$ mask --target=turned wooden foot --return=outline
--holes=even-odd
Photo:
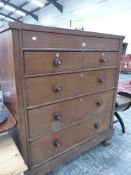
[[[107,146],[111,145],[112,141],[112,139],[107,139],[103,141],[103,145],[106,146]]]

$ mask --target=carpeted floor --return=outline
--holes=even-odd
[[[120,125],[117,122],[114,126],[115,130],[114,136],[112,140],[112,144],[110,146],[106,147],[102,145],[99,145],[89,151],[85,152],[75,159],[64,164],[58,167],[57,169],[47,175],[131,175],[131,124],[131,107],[130,109],[120,114],[123,116],[124,122],[126,126],[126,133],[122,134]],[[121,74],[120,77],[121,80],[126,80],[131,79],[131,74]]]

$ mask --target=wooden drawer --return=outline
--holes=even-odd
[[[118,51],[119,47],[119,41],[118,39],[108,38],[94,37],[74,35],[64,34],[53,33],[39,32],[23,31],[23,47],[26,48],[68,48],[81,49],[85,49],[89,48],[94,49],[113,49],[111,50],[117,49]]]
[[[77,71],[82,69],[95,68],[100,68],[113,66],[117,66],[119,64],[117,63],[118,57],[118,52],[24,52],[25,71],[25,75],[40,74],[53,73],[58,72],[73,71]]]
[[[109,88],[115,87],[115,85],[116,69],[110,69],[106,70],[103,70],[87,72],[70,74],[66,74],[51,76],[41,77],[26,79],[25,85],[25,89],[27,100],[27,106],[31,106],[35,105],[44,104],[50,102],[57,101],[55,100],[60,100],[71,97],[87,93],[94,92],[99,90],[103,90]]]
[[[57,132],[52,133],[54,134],[47,135],[43,137],[37,139],[31,142],[30,141],[31,160],[32,165],[34,165],[41,162],[41,161],[45,161],[59,154],[69,148],[71,149],[71,147],[76,145],[80,143],[85,140],[87,140],[91,137],[97,135],[98,133],[103,131],[109,128],[110,122],[111,112],[106,113],[100,114],[92,118],[79,122],[71,127],[65,128]]]
[[[84,118],[88,118],[91,115],[95,115],[103,112],[112,109],[112,103],[114,92],[113,90],[108,90],[110,91],[107,91],[78,98],[72,100],[66,101],[59,103],[31,110],[28,111],[29,128],[29,132],[30,138],[49,132],[53,132],[58,130],[67,125],[69,125],[80,120]],[[38,127],[33,127],[36,126]]]
[[[84,52],[83,55],[83,66],[84,70],[86,68],[102,68],[107,67],[118,66],[119,53],[117,52]]]

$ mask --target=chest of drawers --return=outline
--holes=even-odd
[[[0,56],[1,86],[4,96],[4,100],[12,114],[16,117],[18,124],[13,133],[19,148],[29,168],[27,174],[34,175],[42,175],[51,170],[60,164],[76,156],[94,146],[106,140],[111,139],[113,132],[112,122],[118,77],[119,69],[119,57],[121,53],[123,36],[110,35],[97,33],[71,30],[23,24],[15,23],[10,23],[2,29],[0,35]]]

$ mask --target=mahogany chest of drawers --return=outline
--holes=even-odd
[[[4,96],[4,100],[12,114],[16,117],[18,123],[13,132],[20,150],[29,168],[27,174],[34,175],[42,175],[49,171],[60,164],[76,156],[94,146],[104,141],[111,139],[113,132],[112,122],[119,70],[119,58],[122,46],[123,36],[110,35],[97,33],[54,28],[16,23],[10,23],[0,31],[0,54],[1,86]]]

